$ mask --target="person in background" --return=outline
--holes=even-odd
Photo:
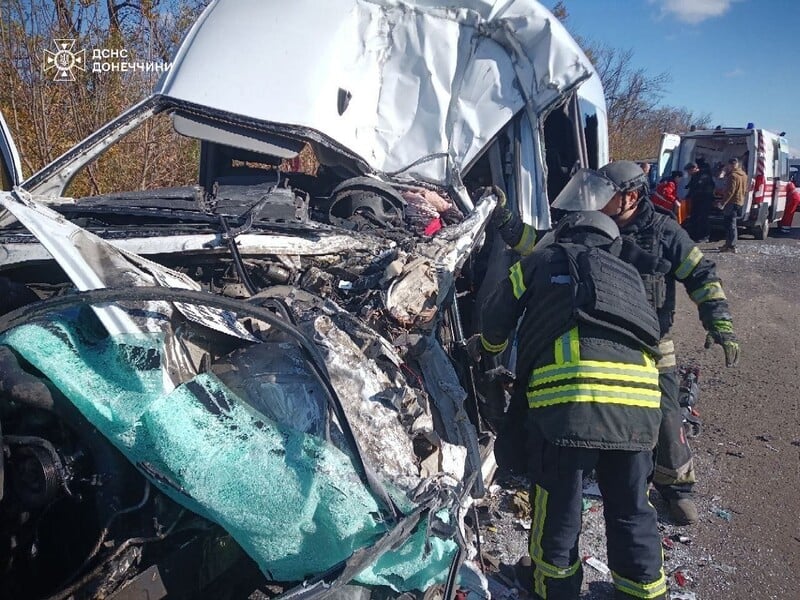
[[[727,183],[724,193],[718,205],[723,211],[726,234],[726,243],[720,248],[720,252],[729,252],[736,253],[738,219],[742,217],[745,198],[748,185],[748,177],[740,167],[738,158],[732,158],[728,161],[726,178]]]
[[[656,207],[678,218],[680,206],[680,201],[678,195],[678,186],[683,176],[683,171],[672,171],[669,177],[665,177],[660,181],[655,190],[651,195],[651,200]],[[678,219],[680,223],[682,219]]]
[[[724,162],[719,162],[715,163],[712,173],[713,173],[715,188],[714,194],[715,198],[721,198],[727,185],[727,178],[726,180],[727,173]]]
[[[651,166],[649,162],[641,162],[640,161],[639,166],[642,170],[645,176],[645,177],[649,179],[650,169],[651,171]]]
[[[790,181],[786,187],[786,203],[783,215],[779,223],[780,228],[779,231],[783,234],[787,234],[791,232],[791,226],[795,212],[800,204],[800,189],[797,188],[794,182]]]
[[[709,217],[714,201],[714,181],[710,166],[704,158],[699,157],[696,165],[697,169],[691,176],[688,186],[688,196],[691,202],[691,217],[693,237],[694,241],[702,243],[709,241],[710,231]]]

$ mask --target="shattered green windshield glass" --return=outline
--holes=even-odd
[[[225,528],[259,565],[263,573],[272,580],[296,581],[325,571],[377,539],[388,529],[381,517],[380,506],[361,479],[351,457],[325,439],[280,425],[241,400],[214,375],[206,372],[172,389],[161,365],[161,339],[153,334],[128,339],[91,337],[72,318],[62,317],[50,321],[17,327],[0,338],[51,380],[94,426],[172,500]],[[403,546],[382,556],[363,576],[365,582],[392,586],[396,589],[423,589],[444,579],[457,546],[452,540],[433,539],[426,549],[425,522]]]

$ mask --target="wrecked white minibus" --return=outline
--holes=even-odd
[[[543,230],[550,226],[549,203],[575,168],[607,162],[607,129],[602,87],[584,54],[558,21],[536,1],[470,1],[455,9],[424,1],[345,0],[281,2],[219,0],[201,14],[155,93],[24,181],[9,132],[3,127],[4,182],[16,185],[0,195],[4,315],[0,315],[0,428],[3,444],[0,596],[33,598],[356,597],[420,596],[440,585],[449,598],[458,587],[477,597],[489,596],[466,515],[491,475],[492,424],[483,409],[493,399],[477,378],[464,349],[489,263],[496,270],[502,247],[485,228],[496,200],[473,193],[484,185],[499,184],[526,221]],[[71,178],[112,144],[159,112],[170,114],[176,131],[201,142],[200,179],[195,186],[74,198],[66,196]],[[321,166],[316,175],[287,173],[277,167],[309,145]],[[289,47],[305,55],[290,65],[265,59]],[[248,169],[247,162],[272,165],[272,169]]]

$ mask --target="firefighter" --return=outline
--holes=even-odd
[[[698,308],[700,320],[707,333],[705,347],[716,343],[723,347],[727,367],[735,366],[739,356],[739,348],[733,329],[732,320],[727,301],[713,262],[706,258],[684,230],[670,217],[656,212],[646,193],[646,181],[634,170],[639,167],[630,161],[616,161],[598,169],[624,192],[603,209],[619,226],[622,236],[632,236],[640,247],[668,261],[672,267],[667,275],[642,275],[648,296],[658,315],[661,339],[659,347],[662,357],[658,362],[663,414],[657,451],[654,484],[668,504],[671,516],[677,523],[686,525],[698,521],[698,512],[691,497],[695,478],[692,454],[683,430],[679,401],[679,383],[673,342],[670,336],[675,310],[676,282],[681,282]]]
[[[667,590],[655,509],[648,503],[647,486],[653,468],[652,453],[661,417],[658,372],[654,361],[659,332],[656,314],[648,302],[638,271],[617,257],[623,245],[615,222],[598,211],[569,212],[554,229],[551,242],[516,262],[482,306],[480,345],[488,368],[505,349],[520,317],[522,321],[517,332],[516,399],[527,403],[527,454],[530,460],[532,521],[530,544],[534,598],[578,599],[582,578],[582,564],[577,552],[581,523],[582,473],[595,469],[604,500],[609,564],[618,598],[666,598]],[[618,193],[610,181],[590,169],[581,169],[560,194],[595,194],[605,203]]]
[[[717,343],[723,347],[726,366],[731,367],[738,361],[739,347],[734,333],[728,304],[713,262],[707,259],[685,231],[671,217],[657,212],[646,194],[646,180],[637,164],[629,161],[615,161],[599,169],[600,173],[607,177],[625,193],[616,196],[601,210],[617,223],[623,236],[631,236],[641,248],[669,262],[671,267],[667,274],[642,274],[648,297],[658,314],[661,340],[658,347],[663,356],[658,363],[663,415],[657,448],[654,484],[668,505],[670,515],[677,524],[686,525],[696,522],[699,517],[692,495],[696,478],[691,451],[684,433],[679,402],[679,383],[673,342],[670,336],[675,310],[676,282],[681,282],[698,308],[700,320],[707,333],[705,348]],[[505,242],[523,254],[531,252],[536,241],[536,234],[501,202],[496,211],[495,221]]]

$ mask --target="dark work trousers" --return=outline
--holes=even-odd
[[[691,206],[691,212],[692,236],[695,241],[706,240],[710,237],[710,228],[709,217],[713,201],[713,197],[705,197],[701,196],[696,199],[692,197]]]
[[[668,499],[690,496],[695,482],[692,453],[685,435],[679,403],[679,383],[677,370],[675,366],[660,368],[659,377],[659,384],[661,392],[661,404],[662,416],[655,456],[655,469],[653,483],[663,498]]]
[[[648,480],[652,472],[652,453],[648,451],[626,451],[560,447],[547,442],[541,435],[533,434],[530,441],[532,522],[529,550],[534,569],[533,598],[552,600],[576,600],[579,596],[583,573],[581,560],[578,554],[578,542],[582,520],[582,473],[595,469],[604,504],[608,556],[617,598],[666,598],[667,588],[662,565],[662,553],[655,509],[650,505],[647,494]]]
[[[738,229],[738,219],[743,215],[743,206],[737,205],[730,201],[723,209],[724,223],[726,234],[726,246],[731,247],[735,247],[737,243]]]

